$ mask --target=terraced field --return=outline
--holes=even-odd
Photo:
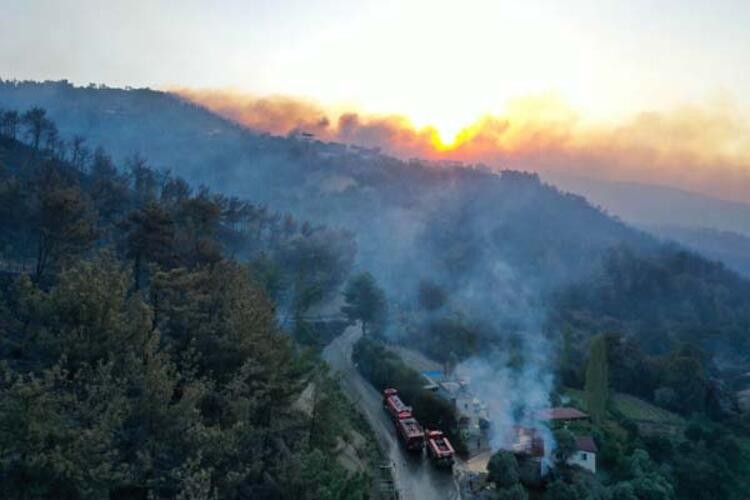
[[[613,393],[613,405],[615,409],[621,413],[627,418],[639,422],[650,422],[656,424],[685,425],[685,419],[678,415],[634,396],[622,393]],[[584,391],[576,389],[569,388],[565,390],[565,395],[569,397],[575,406],[579,407],[585,411],[585,396]]]

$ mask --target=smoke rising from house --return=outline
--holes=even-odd
[[[486,163],[496,168],[514,168],[533,169],[541,173],[570,174],[612,180],[666,184],[723,198],[744,201],[750,198],[750,120],[732,103],[727,101],[685,106],[668,110],[635,112],[630,116],[613,123],[592,123],[555,95],[531,96],[510,101],[502,114],[488,114],[467,125],[453,138],[440,136],[439,130],[433,126],[417,127],[408,118],[395,114],[376,115],[326,107],[314,101],[285,96],[256,97],[237,92],[178,89],[178,94],[251,128],[276,134],[298,131],[310,132],[325,141],[336,141],[381,148],[388,153],[405,158],[413,157]]]
[[[544,333],[547,318],[544,306],[540,303],[538,291],[530,289],[526,284],[526,280],[515,272],[506,263],[497,262],[490,268],[491,280],[478,281],[480,288],[472,294],[471,300],[475,303],[479,300],[489,326],[488,332],[495,337],[492,342],[495,348],[472,357],[457,366],[456,371],[458,376],[467,380],[470,390],[486,404],[491,424],[490,445],[492,449],[512,449],[518,435],[513,431],[520,427],[533,429],[543,438],[545,455],[549,457],[554,447],[554,440],[550,429],[537,418],[539,411],[550,406],[550,396],[553,390],[555,353],[553,344]],[[485,301],[477,298],[482,294],[486,295]]]

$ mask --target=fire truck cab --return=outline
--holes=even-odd
[[[398,395],[398,391],[392,388],[388,388],[384,390],[383,404],[384,408],[389,414],[394,421],[412,417],[412,407],[405,405]]]

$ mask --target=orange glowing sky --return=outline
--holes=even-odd
[[[659,111],[638,112],[618,120],[590,121],[555,94],[529,96],[508,101],[502,114],[484,114],[459,129],[450,140],[435,126],[418,127],[407,117],[395,114],[386,115],[370,114],[352,109],[328,108],[311,100],[282,96],[260,97],[229,91],[176,89],[181,95],[252,129],[283,135],[298,130],[313,133],[320,139],[378,147],[396,156],[481,162],[497,168],[512,167],[556,174],[563,173],[612,180],[648,182],[669,185],[739,201],[750,201],[750,123],[734,103],[724,100],[707,101],[700,105],[682,105]]]

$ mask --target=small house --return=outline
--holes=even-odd
[[[567,463],[571,465],[576,465],[589,471],[592,473],[596,473],[596,460],[597,448],[592,436],[580,436],[576,438],[576,450],[568,460]]]

